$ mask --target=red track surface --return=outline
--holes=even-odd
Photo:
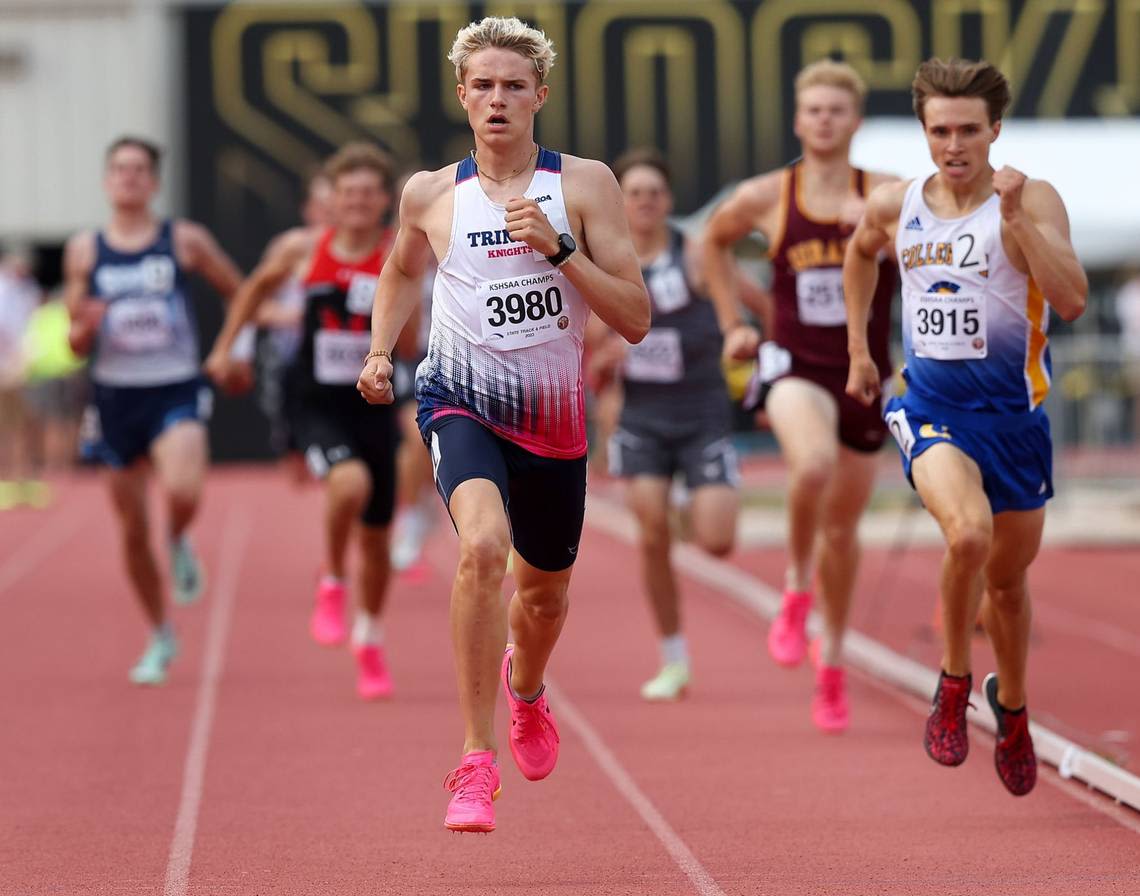
[[[655,665],[654,646],[630,548],[587,532],[572,590],[573,609],[551,669],[558,700],[579,710],[562,716],[562,759],[550,780],[532,785],[518,775],[505,749],[498,832],[486,837],[445,833],[443,775],[455,765],[461,737],[448,640],[447,603],[455,537],[441,526],[428,549],[435,576],[423,586],[396,583],[386,627],[398,698],[385,705],[363,705],[355,697],[349,652],[317,648],[307,639],[306,622],[318,553],[319,494],[292,491],[268,470],[226,470],[214,476],[195,538],[212,577],[204,603],[175,614],[184,649],[166,688],[148,692],[128,686],[125,672],[143,643],[143,625],[128,595],[103,494],[94,482],[80,481],[51,511],[0,514],[0,598],[7,612],[0,640],[0,894],[173,893],[209,894],[694,893],[707,873],[705,892],[732,894],[1108,894],[1140,892],[1140,821],[1048,773],[1028,799],[1009,798],[995,777],[987,738],[975,733],[971,760],[955,771],[936,767],[921,750],[922,706],[862,677],[852,680],[853,726],[842,738],[817,735],[808,717],[811,672],[778,670],[763,653],[764,625],[707,588],[686,582],[686,611],[698,679],[690,700],[675,706],[647,706],[636,690]],[[1073,614],[1090,624],[1104,611],[1094,577],[1115,559],[1051,552],[1035,566],[1040,643],[1032,661],[1036,717],[1046,709],[1079,730],[1135,727],[1136,706],[1116,696],[1127,678],[1105,650],[1064,634]],[[934,553],[914,551],[903,559],[885,612],[864,595],[861,618],[874,611],[877,636],[927,657],[931,644],[915,642],[915,626],[929,623]],[[632,783],[699,863],[688,877],[627,796]],[[741,561],[777,583],[782,558],[769,551]],[[598,737],[620,767],[608,777],[598,762]],[[182,888],[171,849],[191,862]],[[186,773],[188,755],[205,761],[201,778]],[[876,560],[870,557],[862,589],[875,588]],[[205,667],[212,637],[221,666]]]

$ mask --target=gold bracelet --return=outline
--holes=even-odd
[[[391,363],[393,359],[391,354],[388,350],[379,350],[371,351],[364,356],[363,362],[366,363],[371,359],[375,357],[384,357]]]

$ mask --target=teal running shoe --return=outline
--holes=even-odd
[[[155,686],[165,683],[167,668],[178,652],[178,645],[172,631],[168,629],[161,629],[153,633],[146,649],[136,664],[129,672],[130,681],[136,685]]]

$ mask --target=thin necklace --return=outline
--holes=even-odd
[[[529,166],[531,162],[537,154],[538,150],[537,144],[534,144],[533,150],[525,163],[512,173],[502,178],[497,178],[488,174],[479,167],[476,155],[476,149],[471,149],[470,154],[472,159],[475,164],[478,173],[495,183],[501,183],[511,179],[516,176]]]

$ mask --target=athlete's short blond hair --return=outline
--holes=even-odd
[[[556,55],[552,43],[543,32],[526,24],[516,17],[486,17],[479,21],[471,23],[459,31],[447,58],[455,65],[457,81],[463,82],[469,58],[478,51],[489,48],[500,48],[514,51],[533,62],[539,84],[544,82],[554,64]]]
[[[810,64],[800,71],[796,77],[794,87],[797,98],[802,91],[815,86],[826,86],[842,89],[851,93],[856,101],[857,110],[862,114],[868,90],[865,82],[856,70],[848,64],[825,58]]]

